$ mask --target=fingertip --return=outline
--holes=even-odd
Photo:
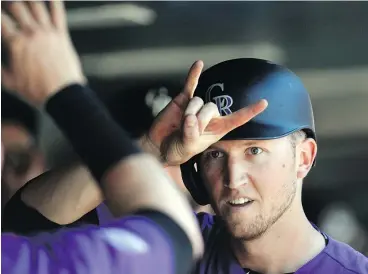
[[[261,99],[260,102],[261,106],[265,108],[268,106],[268,101],[265,99]]]
[[[190,74],[195,73],[197,76],[198,72],[200,74],[204,66],[204,64],[202,60],[196,60],[192,65],[190,69]]]
[[[203,68],[204,64],[205,63],[201,60],[196,60],[198,61],[195,61],[194,65],[195,63],[195,65],[200,67]]]
[[[267,108],[268,104],[267,100],[263,99],[260,100],[251,106],[252,112],[256,114],[263,112],[266,108]]]

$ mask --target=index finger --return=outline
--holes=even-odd
[[[243,108],[235,112],[230,115],[224,117],[220,117],[224,119],[224,129],[223,127],[224,132],[229,132],[242,125],[246,123],[256,116],[262,112],[267,108],[268,104],[269,103],[265,100],[263,99],[252,105]]]
[[[180,109],[185,110],[190,100],[193,96],[195,90],[198,84],[198,81],[204,65],[203,66],[203,61],[198,60],[191,67],[188,74],[183,91],[178,94],[172,101],[172,103],[176,104]]]
[[[199,60],[192,65],[189,71],[185,84],[183,92],[188,98],[189,99],[191,99],[198,84],[198,81],[201,74],[202,70],[204,66],[203,61]]]
[[[58,29],[63,31],[67,31],[67,17],[64,2],[62,1],[57,0],[54,0],[50,1],[50,10],[51,20],[54,26]]]

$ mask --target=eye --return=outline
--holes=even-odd
[[[247,148],[247,152],[252,155],[257,155],[262,153],[263,151],[261,148],[257,147],[252,147],[248,149]]]
[[[213,159],[221,158],[225,155],[221,152],[219,151],[214,151],[216,150],[208,152],[207,156],[208,154],[208,158],[209,157]]]

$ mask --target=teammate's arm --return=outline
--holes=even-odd
[[[61,273],[65,272],[76,273],[109,273],[113,274],[128,273],[159,273],[164,274],[179,273],[186,273],[190,268],[190,254],[180,258],[175,258],[176,251],[172,246],[172,242],[179,241],[187,246],[179,247],[187,253],[188,240],[179,226],[167,216],[157,213],[156,219],[148,215],[128,216],[101,227],[91,225],[74,229],[67,229],[52,233],[41,233],[33,237],[24,237],[4,232],[1,237],[2,247],[2,273],[12,274],[21,273],[37,274],[42,273]],[[172,241],[172,235],[178,238]]]
[[[30,181],[25,187],[21,194],[21,198],[27,205],[36,209],[43,215],[54,222],[62,225],[71,223],[79,219],[79,218],[97,207],[104,199],[101,191],[88,169],[80,163],[74,163],[67,166],[53,169],[45,173]]]
[[[194,256],[198,257],[202,251],[200,234],[195,221],[185,200],[174,187],[156,159],[151,156],[143,154],[131,143],[124,132],[107,114],[98,100],[87,93],[87,89],[80,85],[74,83],[52,97],[47,107],[49,113],[62,130],[69,138],[78,153],[91,169],[92,173],[103,188],[110,209],[118,217],[134,211],[136,217],[123,219],[109,227],[97,230],[92,228],[69,232],[65,231],[60,234],[44,234],[31,239],[9,235],[3,235],[2,240],[6,251],[3,257],[5,262],[4,267],[7,273],[16,272],[20,262],[28,261],[26,265],[33,269],[30,273],[39,273],[44,267],[29,259],[29,254],[38,257],[43,253],[45,267],[75,269],[79,268],[74,258],[67,257],[63,260],[54,260],[64,249],[73,248],[73,255],[83,259],[83,266],[86,270],[97,269],[104,273],[112,273],[119,272],[127,267],[141,273],[157,273],[158,266],[160,273],[170,273],[175,270],[175,274],[191,267],[188,260],[190,243],[189,238],[200,241],[199,245],[193,245]],[[106,149],[106,153],[99,148],[93,149],[93,142],[85,144],[84,139],[92,134],[98,137],[92,141],[99,141],[99,145]],[[97,114],[91,119],[79,112],[83,102],[87,105],[81,108],[85,111],[90,107],[90,111]],[[77,101],[76,107],[70,108],[67,115],[62,115],[61,110]],[[13,253],[9,251],[14,248],[26,251],[19,256],[18,252]],[[174,202],[179,207],[175,210],[171,209]],[[96,252],[100,252],[105,255],[100,258]],[[113,164],[114,159],[118,159],[118,164]],[[145,173],[140,169],[145,166]],[[157,187],[158,182],[163,188]],[[143,265],[142,260],[148,260]],[[177,212],[182,215],[176,217]],[[98,159],[101,154],[102,161]],[[111,255],[113,259],[105,256]]]
[[[102,192],[85,166],[81,164],[70,164],[67,166],[53,169],[48,171],[33,179],[20,189],[15,194],[6,205],[2,214],[2,231],[18,233],[24,235],[30,234],[41,231],[48,231],[60,228],[62,226],[68,227],[83,224],[98,224],[99,222],[96,207],[102,200]]]
[[[98,223],[92,211],[105,200],[101,190],[96,183],[93,177],[86,166],[81,163],[73,163],[65,166],[52,169],[31,180],[12,197],[5,207],[2,218],[2,230],[7,231],[21,233],[26,230],[32,232],[35,230],[46,230],[55,228],[59,225],[67,225],[76,221],[85,216],[81,221],[96,224]],[[164,168],[178,187],[185,191],[180,175],[180,168],[176,166],[168,166]],[[21,222],[25,220],[25,214],[27,218],[28,228]],[[136,142],[143,149],[148,149],[140,143],[142,142]],[[149,149],[146,153],[153,153]]]
[[[136,147],[132,146],[124,131],[110,118],[106,111],[90,90],[84,87],[84,78],[78,58],[70,41],[66,26],[66,17],[61,1],[51,1],[51,19],[48,15],[43,2],[32,2],[28,5],[33,9],[32,16],[23,2],[13,2],[9,4],[19,24],[15,24],[6,15],[2,13],[2,34],[12,55],[10,69],[3,71],[3,83],[12,90],[16,90],[34,104],[41,105],[47,100],[46,109],[71,142],[76,151],[90,170],[97,182],[100,182],[110,209],[117,217],[128,213],[142,211],[138,214],[153,214],[157,213],[165,215],[182,229],[190,240],[193,250],[194,257],[198,257],[203,251],[202,241],[196,221],[186,200],[174,186],[157,161],[152,156],[142,155]],[[160,226],[165,233],[170,235],[170,231],[163,221],[153,221]],[[170,237],[173,245],[178,243],[175,237]],[[20,60],[17,56],[24,56]],[[154,219],[161,220],[161,216]],[[16,35],[17,39],[11,39]]]

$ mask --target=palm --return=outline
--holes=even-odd
[[[155,120],[150,130],[149,136],[151,140],[155,145],[159,147],[162,142],[166,137],[171,135],[174,132],[180,129],[181,124],[185,108],[186,107],[182,105],[178,99],[178,97],[176,97],[161,111]]]
[[[14,1],[8,6],[12,17],[2,12],[1,24],[2,34],[2,38],[5,42],[9,55],[9,63],[7,67],[2,67],[2,84],[9,89],[17,92],[36,105],[42,104],[44,100],[62,87],[72,83],[84,83],[83,75],[81,65],[78,57],[70,39],[67,28],[65,9],[61,1],[51,1],[49,7],[51,12],[48,12],[46,5],[39,1],[34,1],[27,4],[22,1]]]

